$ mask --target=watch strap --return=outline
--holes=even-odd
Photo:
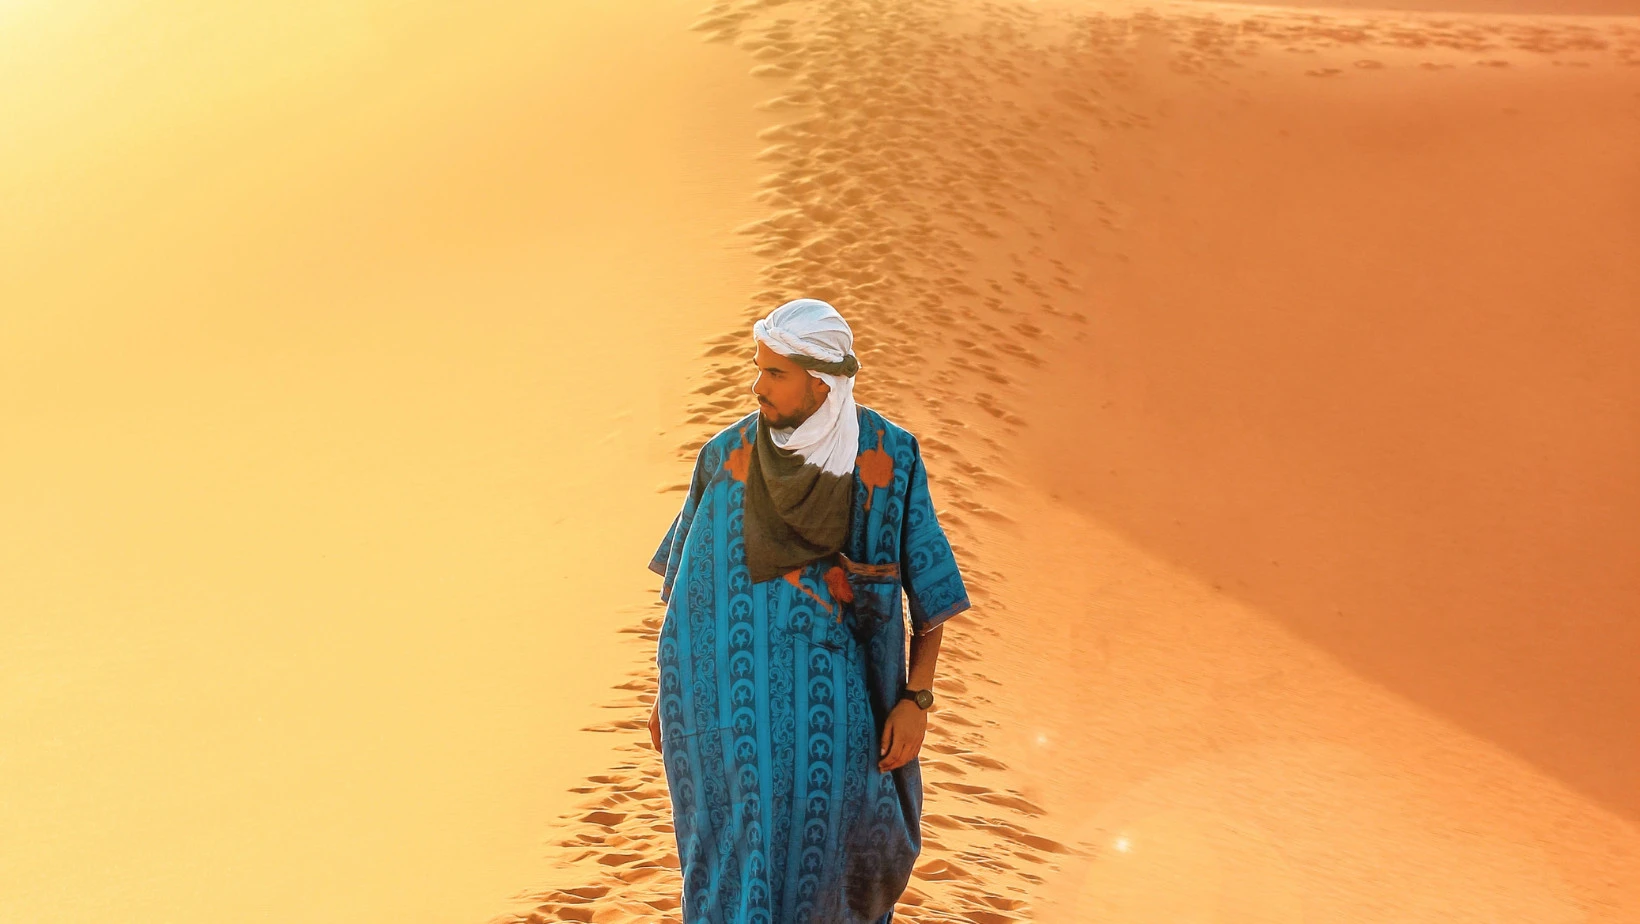
[[[932,698],[932,690],[916,690],[906,687],[900,691],[897,701],[902,700],[907,700],[916,701],[918,693],[927,693]],[[919,708],[923,708],[919,703]]]

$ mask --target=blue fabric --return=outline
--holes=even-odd
[[[662,576],[666,612],[657,647],[663,761],[671,800],[683,881],[682,914],[687,924],[889,924],[921,848],[922,783],[917,759],[887,774],[877,769],[882,729],[908,674],[905,619],[893,617],[863,641],[855,636],[852,607],[833,600],[820,562],[780,579],[750,583],[741,530],[745,454],[755,435],[756,412],[720,432],[700,449],[684,505],[649,565]],[[866,564],[899,563],[900,580],[890,586],[892,613],[900,615],[902,585],[913,632],[922,634],[971,606],[951,548],[935,514],[917,441],[910,433],[869,408],[859,407],[860,447],[847,557]]]

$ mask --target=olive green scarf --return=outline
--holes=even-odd
[[[744,502],[743,533],[747,563],[753,583],[769,580],[836,554],[846,542],[852,513],[854,475],[835,475],[807,462],[795,452],[775,446],[761,414],[756,420],[756,434],[748,464]]]

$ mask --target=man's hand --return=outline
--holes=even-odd
[[[918,755],[926,732],[928,720],[927,713],[910,700],[902,700],[896,704],[885,724],[880,755],[879,769],[884,772],[893,770],[907,763]]]
[[[657,752],[662,751],[661,724],[659,712],[659,700],[657,695],[649,720],[648,726],[653,746]]]

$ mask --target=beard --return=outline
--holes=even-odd
[[[759,410],[766,424],[773,429],[792,429],[802,424],[820,407],[824,400],[810,392],[805,395],[802,407],[792,414],[778,415],[771,406],[759,401]]]
[[[772,429],[791,429],[799,425],[805,417],[794,415],[778,416],[769,406],[760,404],[759,410],[766,424]]]

